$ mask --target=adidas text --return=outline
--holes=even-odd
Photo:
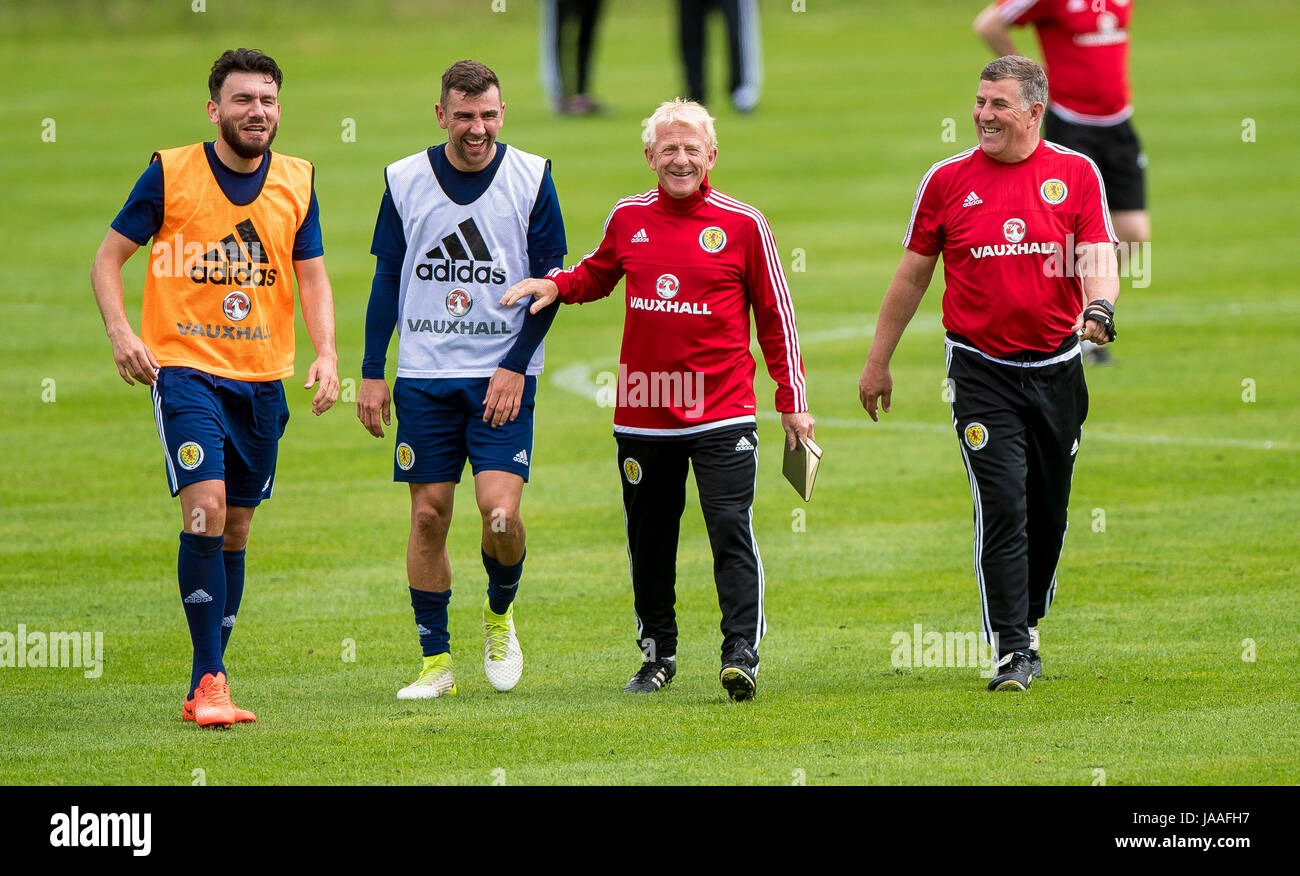
[[[443,282],[453,282],[503,285],[506,280],[505,272],[488,264],[478,265],[472,262],[466,262],[458,265],[449,260],[436,263],[421,263],[416,266],[416,275],[420,280]]]
[[[152,247],[150,269],[153,275],[159,277],[174,277],[187,276],[195,283],[241,287],[274,286],[277,279],[277,269],[271,266],[260,238],[250,218],[236,224],[234,231],[219,242],[187,241],[179,234],[172,240],[157,241]]]
[[[503,270],[494,266],[495,260],[473,217],[457,224],[458,235],[455,231],[442,238],[439,244],[423,254],[430,261],[416,265],[416,278],[427,281],[472,283],[502,285],[507,281]]]

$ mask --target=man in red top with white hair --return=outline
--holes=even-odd
[[[1063,545],[1072,472],[1089,403],[1080,356],[1080,336],[1102,345],[1115,338],[1113,314],[1118,292],[1115,241],[1100,173],[1091,159],[1041,139],[1038,133],[1047,99],[1047,79],[1039,65],[1022,56],[995,59],[982,70],[973,113],[980,145],[933,165],[921,181],[904,241],[905,253],[884,299],[859,387],[862,404],[874,421],[891,406],[890,359],[931,280],[940,253],[944,260],[943,316],[953,421],[969,476],[974,504],[976,578],[980,591],[985,636],[997,647],[999,662],[989,690],[1025,690],[1042,671],[1037,626],[1056,593],[1056,570]]]
[[[766,628],[763,612],[764,575],[752,527],[758,436],[755,428],[754,361],[749,351],[751,308],[768,370],[777,385],[775,402],[791,450],[800,438],[813,438],[792,302],[771,230],[761,212],[710,187],[707,176],[718,158],[713,120],[699,103],[680,99],[662,104],[643,124],[644,153],[659,182],[657,189],[619,201],[607,219],[601,244],[572,268],[514,284],[501,301],[508,306],[532,295],[534,313],[558,298],[565,303],[582,303],[606,297],[626,275],[626,311],[614,425],[621,474],[642,666],[623,690],[653,693],[669,683],[676,673],[675,559],[688,465],[693,467],[712,548],[723,630],[721,682],[733,700],[747,700],[756,694],[757,648]]]

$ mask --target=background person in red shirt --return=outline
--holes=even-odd
[[[718,158],[713,119],[700,104],[680,99],[662,104],[643,124],[644,153],[659,182],[657,189],[618,201],[606,221],[601,244],[572,268],[514,284],[501,301],[510,306],[532,295],[534,313],[553,302],[580,303],[604,298],[626,277],[626,316],[620,356],[618,400],[614,417],[642,664],[624,690],[653,693],[669,683],[676,673],[675,560],[688,466],[693,468],[712,549],[723,631],[721,682],[733,700],[747,700],[756,694],[757,648],[766,628],[763,610],[764,577],[751,521],[757,462],[753,356],[749,353],[751,309],[768,370],[777,385],[775,402],[791,450],[798,439],[813,436],[792,302],[772,233],[761,212],[710,187],[707,176]]]
[[[1146,157],[1130,119],[1133,111],[1128,73],[1129,29],[1133,0],[999,0],[981,11],[972,27],[998,56],[1020,54],[1010,36],[1011,26],[1035,25],[1052,89],[1042,131],[1045,139],[1087,155],[1100,167],[1110,205],[1112,222],[1120,241],[1145,244],[1152,236],[1145,198]],[[1107,351],[1085,342],[1085,354],[1098,363],[1110,360]]]
[[[943,319],[953,421],[970,480],[974,504],[975,564],[985,635],[998,649],[999,664],[989,690],[1025,690],[1042,671],[1037,626],[1055,595],[1057,565],[1064,541],[1071,479],[1088,403],[1078,336],[1103,344],[1114,339],[1113,308],[1118,292],[1115,242],[1099,171],[1091,159],[1038,138],[1047,98],[1047,77],[1033,60],[1009,55],[983,68],[973,113],[980,145],[933,165],[921,181],[903,244],[907,248],[883,301],[859,386],[861,402],[874,421],[891,406],[890,358],[929,285],[940,253],[944,260]]]

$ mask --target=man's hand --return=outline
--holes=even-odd
[[[125,328],[109,336],[113,347],[113,357],[120,375],[128,385],[134,385],[135,381],[151,387],[156,381],[159,365],[148,346],[129,328]]]
[[[357,417],[370,434],[378,438],[384,437],[383,425],[391,425],[390,405],[391,398],[389,389],[385,379],[367,379],[363,378],[357,401]]]
[[[786,449],[795,450],[798,446],[799,439],[809,439],[815,441],[814,434],[815,419],[807,412],[800,413],[781,413],[782,426],[786,434]]]
[[[312,410],[315,415],[320,416],[331,408],[338,399],[340,385],[337,370],[337,359],[321,357],[315,360],[309,368],[304,389],[309,389],[319,381],[319,387],[313,399]]]
[[[881,409],[886,413],[890,412],[892,392],[892,375],[887,365],[876,365],[869,357],[861,375],[859,385],[860,401],[872,420],[878,422],[879,418],[877,409],[878,401]]]
[[[1106,315],[1102,307],[1090,304],[1081,313],[1077,319],[1073,329],[1076,334],[1080,334],[1082,340],[1091,341],[1098,346],[1103,346],[1112,340],[1110,334],[1102,322],[1091,318],[1085,319],[1085,315],[1089,315],[1090,310],[1095,311],[1099,315]],[[1114,323],[1112,319],[1111,324],[1113,328]]]
[[[485,410],[482,421],[489,423],[494,428],[517,418],[525,385],[525,375],[498,366],[490,380],[484,400]]]
[[[554,281],[543,278],[528,278],[517,283],[509,288],[499,302],[500,306],[513,306],[522,299],[532,295],[534,301],[530,308],[531,313],[536,314],[551,304],[558,297],[558,287]]]

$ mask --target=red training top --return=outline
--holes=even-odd
[[[619,200],[607,218],[600,245],[571,268],[549,272],[564,303],[579,303],[605,298],[626,275],[626,309],[614,427],[617,433],[663,437],[686,435],[740,423],[755,422],[754,360],[750,352],[750,308],[768,369],[776,384],[775,407],[780,412],[807,412],[804,377],[792,302],[772,233],[764,216],[756,209],[711,188],[706,180],[695,194],[678,200],[659,189]]]
[[[1041,139],[1031,156],[1017,163],[1000,163],[975,147],[933,165],[920,182],[903,246],[925,256],[942,254],[944,268],[943,325],[993,357],[1007,357],[1023,351],[1053,352],[1067,339],[1082,308],[1082,283],[1076,273],[1076,245],[1116,241],[1099,170],[1089,157]]]

